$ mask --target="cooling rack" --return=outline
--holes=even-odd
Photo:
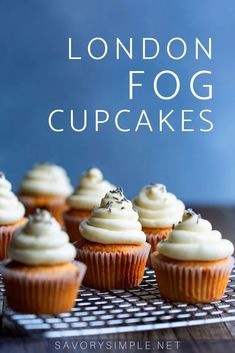
[[[69,312],[53,316],[15,313],[4,304],[3,315],[31,334],[38,335],[49,338],[82,336],[123,332],[164,329],[164,328],[181,327],[231,321],[235,320],[235,268],[233,269],[225,294],[221,300],[207,304],[201,304],[191,305],[183,303],[172,303],[161,298],[157,284],[154,271],[150,268],[146,268],[143,281],[140,286],[129,290],[124,290],[101,291],[84,287],[81,288],[74,308]],[[5,293],[0,276],[0,286],[1,296]]]

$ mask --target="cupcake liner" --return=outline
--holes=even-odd
[[[159,234],[146,234],[146,240],[151,246],[150,252],[149,255],[147,262],[147,266],[150,267],[152,267],[151,258],[151,254],[157,250],[157,244],[162,240],[166,238],[167,237]]]
[[[45,199],[40,200],[40,197],[38,200],[36,196],[32,196],[20,195],[19,196],[20,201],[24,204],[27,216],[35,213],[36,209],[39,208],[48,210],[53,216],[62,226],[64,225],[63,218],[62,214],[68,209],[67,205],[65,204],[65,200],[61,198],[52,198],[47,200]]]
[[[157,246],[159,242],[167,237],[171,230],[169,228],[169,232],[167,232],[166,233],[167,227],[166,230],[162,229],[162,235],[160,231],[158,232],[160,233],[152,233],[150,229],[143,228],[144,233],[145,231],[146,236],[146,240],[151,246],[151,248],[147,262],[147,266],[150,267],[152,267],[151,258],[151,254],[157,250]]]
[[[169,262],[163,261],[156,253],[151,256],[152,261],[152,265],[156,273],[159,289],[162,297],[178,302],[192,303],[206,303],[221,299],[224,294],[234,262],[234,258],[230,257],[222,261],[211,261],[207,263],[193,262],[184,265],[184,261],[179,261],[179,265],[169,259]]]
[[[17,271],[17,269],[6,267],[6,264],[1,265],[4,285],[5,285],[6,295],[7,301],[10,308],[18,312],[40,314],[57,314],[63,312],[70,311],[74,304],[78,291],[86,270],[86,266],[79,262],[75,261],[74,265],[79,268],[79,272],[75,269],[65,273],[63,271],[59,272],[59,264],[56,270],[52,268],[51,271],[46,270],[35,273],[30,272],[30,267],[26,270]]]
[[[0,226],[0,261],[8,258],[8,254],[7,251],[8,245],[12,238],[15,231],[23,226],[26,221],[26,218],[24,223],[23,219],[22,218],[22,222],[23,223],[19,222],[17,224],[5,226]]]
[[[79,243],[77,250],[77,259],[83,262],[87,265],[87,271],[83,283],[86,286],[98,289],[105,289],[103,290],[130,288],[137,286],[141,283],[144,273],[146,263],[150,249],[150,245],[145,242],[145,246],[140,249],[135,250],[128,253],[116,252],[98,252],[87,250],[79,249]]]
[[[63,212],[63,216],[65,227],[70,239],[70,242],[74,243],[83,239],[81,233],[80,235],[79,227],[80,223],[86,218],[77,216],[79,217],[72,216],[65,212],[64,214]]]

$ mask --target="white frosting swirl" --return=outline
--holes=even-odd
[[[158,252],[167,257],[178,260],[201,261],[210,261],[222,259],[232,255],[234,250],[234,246],[229,240],[223,239],[220,232],[216,230],[212,230],[212,226],[210,222],[199,217],[201,216],[196,214],[190,209],[185,211],[182,222],[177,225],[173,231],[169,234],[168,238],[162,241],[158,245]]]
[[[50,265],[63,263],[71,261],[75,258],[76,252],[75,248],[69,241],[69,236],[61,228],[59,224],[51,215],[47,210],[38,210],[29,220],[20,232],[15,233],[8,249],[9,257],[14,260],[29,265]]]
[[[152,228],[166,228],[178,223],[182,218],[185,207],[182,201],[178,200],[174,194],[167,192],[166,187],[161,184],[154,184],[143,187],[133,201],[134,206],[138,210],[139,216],[140,221],[143,227]]]
[[[23,205],[14,194],[11,190],[12,190],[12,188],[11,183],[7,180],[6,179],[3,173],[0,173],[0,225],[8,225],[13,224],[17,222],[23,217],[25,213],[25,209]]]
[[[95,209],[89,219],[81,223],[79,228],[81,233],[84,238],[90,241],[105,244],[143,244],[147,238],[141,228],[141,224],[138,220],[138,213],[133,210],[132,202],[125,198],[121,189],[117,188],[116,190],[109,191],[102,200],[100,207]]]
[[[44,195],[48,195],[62,196],[66,197],[71,194],[73,190],[66,172],[62,167],[47,163],[39,164],[34,167],[25,177],[22,182],[20,188],[20,192],[28,194]]]
[[[114,187],[107,181],[103,179],[102,172],[97,168],[90,168],[81,178],[79,184],[77,188],[73,194],[67,198],[67,203],[71,208],[78,209],[87,210],[91,210],[99,206],[102,198],[106,193]]]

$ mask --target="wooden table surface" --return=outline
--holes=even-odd
[[[197,326],[192,327],[149,331],[138,332],[134,332],[126,334],[116,334],[92,336],[58,339],[54,341],[31,337],[15,327],[15,326],[3,317],[0,332],[0,352],[8,353],[26,353],[67,352],[94,352],[94,346],[96,343],[96,351],[105,352],[135,352],[139,350],[141,352],[163,352],[196,353],[207,352],[218,353],[235,352],[235,322]],[[201,213],[203,217],[211,221],[214,229],[220,230],[225,238],[232,240],[235,244],[235,208],[229,207],[195,207],[195,209]],[[112,347],[115,347],[115,342],[134,341],[135,348],[125,350],[117,349],[99,349],[98,342],[105,342],[102,344],[107,344],[108,340],[112,342]],[[149,345],[149,340],[153,343],[151,348]]]

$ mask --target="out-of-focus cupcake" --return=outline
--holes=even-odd
[[[152,265],[156,272],[159,289],[162,296],[173,301],[177,301],[191,303],[205,303],[221,299],[225,291],[234,262],[234,258],[232,256],[234,249],[233,245],[229,240],[223,239],[220,232],[212,229],[211,224],[189,209],[184,214],[182,222],[178,224],[165,240],[161,241],[158,245],[158,250],[151,255]]]
[[[2,269],[3,279],[5,287],[8,304],[13,310],[26,313],[47,314],[57,314],[65,311],[69,311],[73,306],[81,281],[85,271],[85,266],[81,264],[75,264],[71,262],[76,256],[76,250],[74,246],[70,244],[68,235],[63,231],[55,219],[51,217],[50,212],[43,210],[39,210],[31,217],[28,222],[20,232],[16,232],[13,237],[8,249],[11,260],[4,265]]]
[[[79,225],[81,221],[89,218],[93,209],[99,206],[102,198],[106,193],[108,191],[114,187],[107,181],[103,179],[103,175],[101,171],[97,168],[90,168],[84,173],[80,179],[78,186],[72,195],[67,198],[67,204],[69,208],[64,214],[64,220],[66,228],[72,242],[78,241],[81,237],[79,230]]]
[[[0,260],[7,259],[7,247],[12,237],[14,232],[25,224],[26,220],[25,216],[25,209],[23,205],[13,193],[11,183],[7,180],[2,172],[0,172]]]
[[[80,231],[84,239],[77,243],[77,259],[85,263],[88,269],[84,281],[84,285],[95,288],[109,290],[107,289],[130,288],[139,285],[142,280],[146,263],[150,249],[150,245],[145,241],[146,237],[144,233],[141,229],[141,225],[138,220],[138,213],[133,209],[131,201],[126,199],[121,189],[117,188],[116,190],[109,191],[102,200],[100,207],[95,209],[88,220],[81,222],[80,227]]]
[[[36,165],[24,178],[20,186],[19,197],[25,206],[27,215],[33,214],[37,208],[41,208],[46,209],[53,215],[60,224],[63,224],[63,219],[62,214],[67,208],[65,201],[67,196],[71,194],[73,190],[66,172],[62,167],[48,163]]]
[[[151,249],[150,254],[157,250],[157,245],[162,239],[166,238],[171,231],[174,224],[177,224],[182,218],[184,211],[185,207],[182,201],[176,198],[174,194],[167,192],[166,187],[161,184],[152,184],[144,187],[135,198],[133,201],[133,205],[137,210],[139,214],[139,220],[142,225],[142,228],[145,233],[147,238],[147,242],[151,243]],[[151,260],[149,255],[147,265],[151,267]]]

